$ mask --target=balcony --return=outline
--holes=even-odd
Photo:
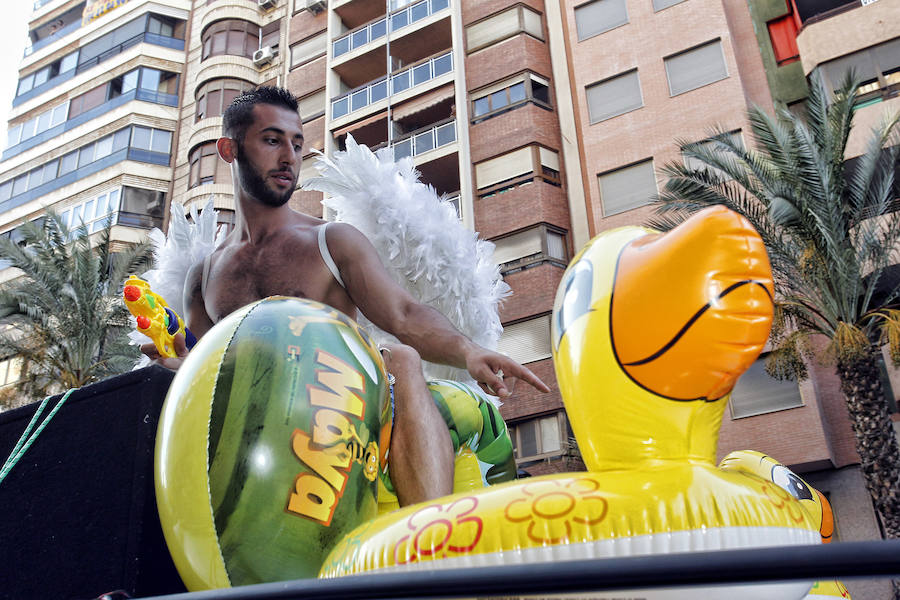
[[[177,95],[160,92],[152,90],[138,88],[125,93],[56,126],[42,132],[4,150],[0,160],[6,160],[23,152],[53,139],[58,136],[133,100],[138,100],[173,107],[178,107],[178,99]]]
[[[390,147],[394,161],[407,157],[415,158],[421,155],[452,144],[456,141],[456,120],[452,118],[442,122],[407,134],[402,138],[393,142]],[[379,149],[387,145],[383,144],[373,149]]]
[[[180,51],[184,50],[185,41],[182,39],[171,37],[149,32],[143,32],[119,44],[84,62],[79,64],[76,69],[76,73],[81,73],[123,52],[129,48],[138,44],[144,42]]]
[[[377,20],[334,40],[332,44],[332,59],[335,59],[349,52],[386,36],[388,29],[393,33],[421,21],[434,14],[449,7],[449,0],[422,0],[390,15]]]
[[[184,51],[184,40],[148,32],[143,32],[84,62],[59,73],[46,81],[15,97],[12,102],[13,108],[40,95],[71,79],[77,75],[101,63],[114,57],[128,49],[144,42],[151,44],[181,51]],[[76,56],[77,51],[69,55]]]
[[[135,125],[126,127],[77,149],[61,157],[52,159],[36,168],[0,183],[0,213],[20,206],[123,161],[127,160],[165,166],[170,164],[172,131],[164,130]]]
[[[791,0],[795,13],[803,25],[814,23],[858,7],[863,5],[861,0]]]
[[[331,119],[337,119],[363,109],[392,95],[415,88],[453,71],[452,52],[447,52],[439,56],[424,61],[418,64],[391,74],[390,78],[385,77],[337,97],[331,101]],[[390,82],[390,91],[387,89]]]
[[[25,48],[24,55],[26,57],[33,53],[50,44],[65,37],[81,28],[81,20],[72,22],[50,35],[32,43],[29,47]]]

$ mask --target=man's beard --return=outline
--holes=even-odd
[[[245,192],[258,201],[267,206],[274,207],[279,207],[287,203],[294,191],[293,189],[289,189],[280,194],[267,186],[265,180],[260,174],[258,170],[243,156],[242,148],[238,145],[236,157],[239,167],[239,183],[241,187]]]

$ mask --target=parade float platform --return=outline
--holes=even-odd
[[[75,391],[0,485],[0,548],[0,598],[21,600],[30,598],[89,599],[114,590],[122,590],[134,597],[175,593],[185,590],[167,551],[159,521],[154,494],[153,471],[154,444],[159,414],[174,372],[154,366],[115,377]],[[0,414],[0,454],[8,457],[40,404],[35,403]],[[42,414],[47,415],[60,397],[51,400]]]

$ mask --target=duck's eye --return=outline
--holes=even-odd
[[[806,483],[794,473],[782,465],[776,465],[772,470],[772,481],[787,491],[798,500],[812,500],[813,496],[812,491]]]
[[[592,300],[591,296],[593,285],[593,271],[592,264],[586,259],[581,259],[568,270],[560,286],[564,289],[559,307],[557,307],[553,322],[553,336],[554,346],[558,349],[563,336],[572,324],[581,316],[590,311]]]

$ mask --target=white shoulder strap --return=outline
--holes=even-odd
[[[212,254],[208,254],[210,255],[205,256],[203,264],[201,283],[201,297],[205,299],[206,297],[206,291],[210,268]]]
[[[319,227],[318,234],[318,244],[321,256],[327,267],[339,284],[343,287],[345,286],[340,274],[339,270],[330,253],[327,246],[326,235],[326,230],[329,223],[326,223]]]

